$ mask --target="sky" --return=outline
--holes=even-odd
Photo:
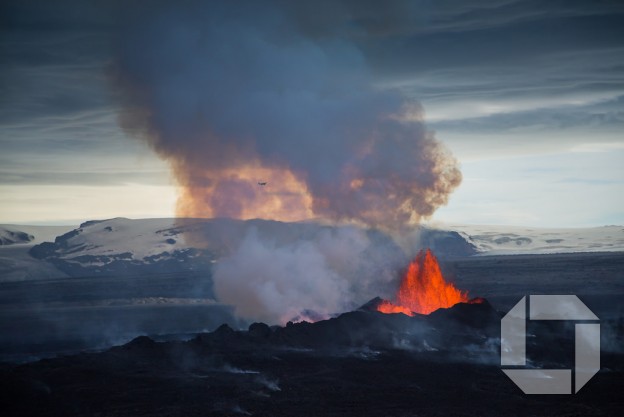
[[[437,223],[522,225],[540,227],[578,227],[624,224],[624,4],[617,1],[394,1],[385,3],[346,0],[335,2],[266,2],[267,12],[258,9],[262,3],[228,2],[236,6],[203,10],[189,23],[210,32],[201,51],[213,51],[227,63],[234,38],[242,32],[240,45],[246,46],[257,29],[260,39],[274,33],[267,29],[285,22],[294,25],[282,33],[302,39],[288,56],[281,45],[276,54],[251,53],[256,60],[272,56],[281,63],[250,64],[251,89],[309,68],[308,82],[335,80],[334,89],[347,97],[341,103],[360,105],[349,97],[364,87],[367,99],[384,105],[398,97],[421,105],[414,114],[457,159],[464,180],[428,221]],[[120,1],[4,1],[0,7],[0,223],[27,224],[75,224],[86,220],[116,217],[174,217],[181,178],[171,173],[171,162],[153,142],[137,139],[136,125],[124,125],[131,88],[122,89],[116,77],[118,70],[132,75],[135,83],[169,80],[167,62],[195,60],[193,48],[166,47],[167,34],[186,27],[185,18],[198,2],[138,2],[130,10]],[[323,77],[317,76],[320,70],[310,43],[326,51]],[[315,113],[296,127],[301,131],[313,132]],[[248,90],[243,89],[238,101],[232,99],[223,106],[240,107]],[[278,74],[265,80],[255,74],[268,68]],[[203,85],[202,72],[193,74],[192,81]],[[211,75],[212,62],[200,60]],[[173,113],[186,107],[172,106],[164,109]],[[206,81],[209,91],[221,80]],[[143,69],[154,59],[156,71]],[[304,139],[316,146],[312,133]],[[140,78],[149,71],[155,80]],[[315,176],[306,166],[306,176]],[[293,62],[278,59],[291,57]]]

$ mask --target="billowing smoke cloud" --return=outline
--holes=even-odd
[[[285,324],[288,320],[316,320],[357,307],[377,295],[388,296],[395,286],[388,284],[396,279],[395,270],[406,262],[406,257],[387,235],[350,226],[334,228],[311,227],[296,239],[273,239],[254,228],[249,229],[237,250],[228,258],[217,263],[213,273],[216,294],[221,301],[235,306],[236,315],[245,319]],[[278,235],[280,230],[272,230],[272,234]]]
[[[137,7],[124,22],[115,65],[115,80],[123,104],[120,119],[124,128],[146,141],[170,164],[181,189],[177,210],[179,216],[198,217],[270,218],[289,221],[313,218],[352,222],[395,230],[433,214],[462,180],[456,161],[425,127],[420,106],[396,91],[377,87],[373,69],[368,64],[362,43],[368,34],[383,31],[383,27],[370,28],[351,17],[349,3],[332,2],[316,7],[277,2],[183,2],[149,3],[147,8]],[[402,14],[396,10],[381,17],[384,27]],[[340,283],[330,290],[340,290]]]

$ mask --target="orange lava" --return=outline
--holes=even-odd
[[[409,309],[409,308],[397,305],[390,302],[384,299],[377,307],[377,311],[387,314],[403,313],[409,316],[413,316],[414,312]]]
[[[397,293],[395,303],[384,301],[378,305],[377,310],[383,313],[402,313],[412,316],[416,313],[423,314],[428,314],[440,308],[447,308],[461,302],[468,302],[468,294],[458,289],[451,283],[446,282],[442,274],[437,259],[428,248],[426,252],[420,251],[416,257],[410,264]]]

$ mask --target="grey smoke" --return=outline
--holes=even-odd
[[[364,46],[405,16],[404,2],[397,2],[380,15],[381,20],[373,27],[366,23],[379,7],[351,2],[294,3],[290,2],[217,2],[185,1],[138,4],[124,10],[113,76],[121,104],[120,123],[130,134],[148,142],[159,155],[168,161],[181,188],[177,214],[182,217],[266,217],[281,220],[306,205],[305,217],[403,232],[447,202],[448,196],[462,181],[456,161],[426,126],[421,105],[395,89],[381,88]],[[318,319],[356,307],[376,295],[387,295],[393,286],[387,286],[407,259],[400,250],[376,252],[366,229],[340,228],[335,231],[282,243],[251,231],[229,257],[219,262],[214,269],[215,292],[219,300],[234,306],[239,317],[273,323],[294,319]],[[253,163],[291,172],[304,187],[307,199],[297,195],[298,189],[274,191],[285,178],[275,178],[265,187],[236,175]],[[271,192],[284,204],[272,210],[261,204]],[[259,205],[262,211],[248,211]]]
[[[213,277],[217,297],[221,301],[235,306],[235,314],[244,319],[283,324],[292,319],[306,319],[314,321],[355,308],[377,295],[387,295],[395,287],[391,283],[397,279],[396,271],[406,260],[403,252],[390,242],[381,242],[377,234],[353,227],[323,229],[308,238],[281,242],[259,235],[256,229],[251,228],[237,250],[229,257],[216,264]]]
[[[312,196],[311,209],[315,217],[396,229],[432,214],[462,180],[456,161],[425,126],[419,105],[396,90],[379,88],[374,69],[370,66],[362,42],[373,41],[364,35],[383,31],[402,15],[403,2],[396,2],[373,28],[365,24],[374,7],[355,8],[353,2],[328,2],[317,5],[282,2],[216,2],[182,1],[133,6],[125,11],[113,75],[123,107],[120,113],[121,125],[134,135],[148,141],[160,156],[168,160],[187,200],[179,203],[180,215],[202,217],[207,213],[215,216],[242,217],[244,205],[263,197],[250,183],[223,174],[224,170],[243,166],[254,159],[267,166],[289,169],[303,182]],[[353,15],[359,9],[364,16]]]

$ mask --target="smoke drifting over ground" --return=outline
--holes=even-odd
[[[400,250],[390,242],[380,240],[381,236],[370,236],[363,230],[351,226],[334,229],[323,229],[305,238],[287,242],[280,242],[258,233],[256,229],[251,228],[237,250],[229,257],[216,265],[213,278],[218,299],[235,307],[235,314],[245,319],[284,324],[289,320],[304,320],[315,321],[328,318],[333,314],[353,309],[377,294],[384,294],[394,286],[388,284],[396,278],[395,270],[406,261]]]
[[[396,230],[432,214],[462,181],[456,161],[425,126],[419,105],[393,90],[379,89],[361,43],[371,30],[350,17],[348,4],[333,3],[331,13],[278,2],[181,2],[135,7],[123,22],[114,76],[123,105],[119,119],[126,130],[148,142],[169,163],[181,188],[176,214],[182,217],[268,218],[288,221],[315,218],[337,221],[348,221]],[[401,13],[388,13],[383,19],[393,19]]]

